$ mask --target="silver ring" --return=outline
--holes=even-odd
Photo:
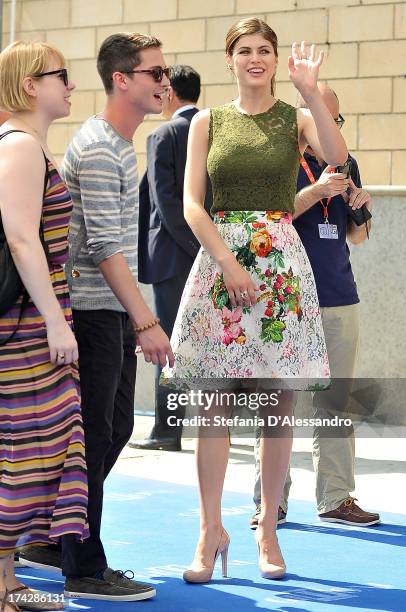
[[[248,297],[248,292],[246,291],[241,291],[240,294],[241,292],[241,296],[243,299],[247,299]]]
[[[64,360],[65,358],[65,354],[62,353],[58,353],[58,357],[60,360]]]

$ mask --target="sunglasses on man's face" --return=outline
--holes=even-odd
[[[121,71],[125,74],[139,73],[143,73],[150,74],[155,82],[161,83],[164,75],[169,78],[170,71],[170,67],[163,68],[160,66],[156,66],[149,69],[139,70]]]
[[[341,114],[339,114],[338,118],[334,120],[339,129],[341,129],[342,128],[345,121],[345,120]]]
[[[63,82],[65,86],[68,86],[68,82],[69,82],[67,70],[66,68],[56,70],[33,75],[37,78],[46,76],[51,75],[57,75]]]

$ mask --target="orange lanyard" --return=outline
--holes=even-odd
[[[309,180],[312,184],[316,184],[316,180],[307,162],[304,158],[305,157],[301,157],[300,163],[306,174]],[[325,223],[328,223],[328,207],[330,203],[332,198],[330,197],[325,200],[327,201],[320,200],[320,202],[323,208],[323,212],[324,218]]]

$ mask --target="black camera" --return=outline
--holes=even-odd
[[[339,166],[336,167],[336,172],[345,174],[345,177],[349,179],[351,167],[351,160],[348,158],[346,162],[343,165]]]
[[[372,216],[365,204],[361,208],[354,210],[349,205],[349,213],[352,219],[356,223],[357,227],[362,225],[372,218]],[[342,165],[336,167],[336,172],[345,174],[346,178],[350,178],[351,164],[351,160],[349,157],[346,162]]]

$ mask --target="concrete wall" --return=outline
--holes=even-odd
[[[197,0],[17,0],[17,38],[43,40],[56,44],[65,53],[71,75],[78,86],[73,98],[72,115],[53,127],[51,133],[51,149],[61,157],[70,139],[82,121],[102,108],[104,95],[95,65],[96,51],[105,37],[117,31],[135,31],[154,34],[162,39],[167,63],[189,63],[201,72],[204,86],[200,102],[201,107],[224,103],[236,96],[236,89],[232,75],[225,68],[223,48],[226,31],[231,24],[245,16],[258,16],[265,19],[277,32],[280,43],[277,96],[294,104],[295,92],[288,79],[286,64],[291,42],[302,38],[319,44],[326,52],[327,57],[320,76],[328,80],[340,96],[342,113],[346,119],[344,133],[349,147],[358,158],[365,184],[406,184],[406,87],[405,68],[406,46],[406,2],[382,0],[208,0],[204,2]],[[136,132],[135,147],[138,154],[140,171],[145,167],[145,137],[156,125],[157,117],[152,117]],[[4,0],[3,45],[8,43],[10,0]]]
[[[406,378],[406,317],[405,298],[406,276],[406,244],[404,234],[403,221],[406,217],[406,192],[403,196],[373,195],[373,227],[369,241],[351,247],[351,260],[361,302],[361,343],[356,376],[361,377],[392,378]]]

